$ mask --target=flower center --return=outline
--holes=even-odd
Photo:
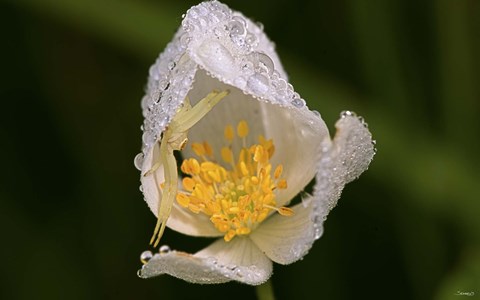
[[[267,140],[262,136],[258,137],[258,144],[246,147],[246,137],[249,132],[247,121],[240,121],[237,126],[236,134],[243,144],[236,160],[232,148],[232,142],[236,138],[234,129],[231,125],[225,126],[224,137],[227,145],[221,148],[221,158],[229,166],[228,170],[215,162],[213,150],[207,142],[192,144],[193,151],[199,157],[200,161],[194,158],[185,159],[181,166],[182,172],[190,176],[183,177],[182,183],[185,191],[177,194],[176,199],[179,204],[194,213],[202,213],[210,217],[210,221],[214,224],[215,228],[224,234],[224,240],[228,242],[237,235],[247,235],[274,210],[284,216],[290,216],[294,213],[292,209],[285,207],[276,208],[275,191],[287,188],[287,181],[281,178],[283,166],[279,165],[275,168],[272,175],[272,166],[269,161],[274,152],[273,140]]]

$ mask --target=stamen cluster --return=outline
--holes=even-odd
[[[285,179],[281,179],[283,168],[281,164],[276,167],[272,174],[272,166],[269,161],[274,152],[273,140],[267,140],[262,136],[258,136],[259,143],[246,147],[246,137],[249,131],[247,121],[239,121],[236,130],[237,136],[242,140],[243,145],[237,158],[232,152],[232,144],[235,137],[235,131],[232,125],[225,126],[224,135],[227,145],[221,148],[221,157],[228,169],[215,162],[214,154],[211,146],[206,142],[193,144],[192,148],[199,159],[193,158],[185,159],[181,166],[181,171],[188,176],[184,177],[182,182],[185,192],[178,193],[176,198],[178,203],[192,212],[207,214],[217,230],[224,233],[224,240],[228,242],[237,235],[247,235],[274,210],[285,216],[291,216],[294,211],[286,207],[276,207],[276,190],[287,188],[287,183]]]

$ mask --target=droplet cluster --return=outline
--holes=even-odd
[[[213,283],[226,282],[232,280],[236,280],[248,283],[253,283],[257,284],[261,282],[260,278],[264,278],[266,271],[259,268],[255,265],[247,266],[241,266],[233,264],[225,264],[214,257],[195,257],[191,255],[171,249],[167,246],[161,246],[159,253],[155,254],[148,250],[143,252],[140,258],[143,264],[142,268],[137,272],[137,276],[141,278],[147,278],[167,273],[173,276],[177,276],[195,283]],[[196,266],[194,268],[190,267],[192,263]]]
[[[368,129],[368,125],[363,118],[350,111],[344,111],[340,114],[340,118],[336,125],[337,129],[337,133],[332,143],[326,144],[322,147],[316,180],[313,196],[322,201],[314,201],[312,220],[314,224],[315,236],[316,240],[323,234],[323,224],[329,212],[335,207],[345,185],[355,179],[363,172],[367,169],[376,151],[374,142]]]
[[[238,88],[245,92],[261,100],[285,106],[291,106],[299,108],[305,106],[305,101],[296,93],[286,79],[284,71],[274,50],[274,46],[263,32],[263,25],[253,23],[238,12],[234,12],[225,5],[217,1],[207,1],[189,9],[183,17],[182,25],[177,32],[173,39],[149,70],[149,77],[145,95],[142,100],[142,106],[144,121],[142,128],[143,153],[157,141],[181,105],[194,83],[195,74],[199,67],[205,69],[209,75]],[[136,167],[141,166],[142,157],[138,156],[135,160]]]

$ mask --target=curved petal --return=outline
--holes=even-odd
[[[173,205],[171,213],[166,225],[171,229],[184,234],[192,236],[213,237],[219,237],[224,235],[214,227],[213,223],[209,219],[209,217],[204,214],[195,214],[186,209],[182,207],[175,201]]]
[[[311,199],[305,199],[303,203],[296,205],[292,208],[295,212],[294,216],[287,217],[276,214],[272,216],[258,227],[250,236],[254,243],[273,261],[280,264],[290,264],[300,259],[307,254],[309,250],[312,246],[315,239],[314,228],[311,216],[312,210]],[[310,203],[306,206],[304,203]]]
[[[327,134],[327,129],[322,119],[310,111],[288,81],[273,44],[258,25],[239,13],[216,1],[207,1],[193,7],[187,12],[180,28],[173,39],[151,68],[146,94],[142,100],[143,114],[145,118],[143,126],[143,154],[148,155],[153,145],[161,138],[161,134],[172,119],[188,95],[193,104],[203,98],[214,89],[231,89],[231,94],[219,104],[200,122],[191,130],[189,135],[192,140],[208,135],[208,141],[214,143],[222,143],[223,129],[226,124],[238,122],[240,118],[248,121],[253,133],[250,138],[256,142],[257,136],[261,134],[268,138],[273,138],[277,148],[277,153],[272,159],[272,165],[283,164],[288,188],[278,193],[277,200],[278,205],[285,205],[313,178],[315,171],[313,162],[321,141]],[[154,196],[154,191],[147,188],[147,201],[153,211],[161,196]],[[211,137],[216,137],[217,142],[212,142]]]
[[[205,71],[199,70],[196,75],[195,85],[188,95],[193,105],[213,90],[231,90],[230,94],[213,108],[205,117],[189,130],[189,140],[196,142],[208,141],[217,154],[225,143],[223,137],[224,127],[228,124],[236,125],[240,120],[246,120],[250,128],[250,133],[247,137],[247,145],[258,143],[258,136],[262,135],[269,139],[273,139],[276,149],[271,161],[274,167],[282,163],[284,171],[283,176],[288,181],[288,188],[277,193],[277,204],[281,206],[285,205],[296,195],[314,178],[316,171],[315,163],[322,142],[325,138],[329,138],[328,130],[323,120],[307,108],[285,107],[269,103],[261,102],[240,90],[207,75]],[[187,146],[183,152],[186,157],[193,157],[193,151]],[[233,152],[238,154],[242,143],[233,143]]]
[[[266,134],[266,136],[273,139],[275,144],[275,153],[271,161],[273,165],[282,164],[284,171],[282,177],[286,179],[289,187],[285,190],[278,191],[277,198],[277,205],[282,206],[286,205],[314,178],[317,171],[316,164],[318,160],[318,154],[321,150],[322,141],[329,138],[328,128],[320,116],[310,111],[306,107],[302,108],[286,109],[276,106],[271,106],[263,105],[263,117]]]
[[[345,177],[344,179],[346,183],[350,182],[359,177],[363,172],[367,170],[369,165],[372,160],[375,153],[374,141],[372,140],[372,136],[368,129],[368,126],[362,118],[357,116],[352,112],[342,112],[342,117],[336,123],[337,132],[333,140],[334,150],[334,156],[341,167]]]
[[[208,247],[195,254],[191,254],[175,251],[157,254],[146,264],[142,268],[139,272],[139,276],[143,278],[148,278],[164,274],[168,274],[186,281],[194,283],[210,284],[227,282],[233,280],[252,285],[258,285],[263,283],[271,276],[272,270],[272,262],[247,238],[236,238],[227,243],[222,240],[218,240]]]
[[[357,117],[353,112],[342,112],[341,119],[336,122],[337,132],[332,142],[326,141],[323,150],[318,168],[313,196],[314,210],[314,220],[317,231],[316,238],[320,237],[322,229],[322,224],[330,210],[335,207],[345,185],[356,178],[367,169],[375,153],[375,149],[371,134],[368,129],[367,125],[361,117]]]

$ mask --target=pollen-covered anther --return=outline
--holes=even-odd
[[[267,140],[262,136],[258,136],[259,143],[246,147],[246,138],[250,132],[247,122],[242,120],[237,124],[235,131],[233,125],[227,125],[224,130],[224,135],[226,146],[222,147],[220,153],[224,166],[214,161],[214,154],[207,142],[192,144],[193,152],[203,161],[199,162],[196,158],[185,159],[181,166],[181,171],[187,175],[182,181],[185,192],[179,193],[176,198],[179,205],[193,212],[207,214],[217,230],[224,234],[224,240],[228,242],[236,236],[242,236],[250,234],[254,228],[268,217],[272,211],[276,211],[283,216],[290,216],[294,214],[293,210],[288,207],[276,207],[276,193],[288,186],[285,179],[280,178],[283,172],[283,165],[278,165],[274,170],[269,161],[274,151],[274,145],[272,140]],[[243,146],[237,156],[231,149],[236,135],[239,138]],[[213,161],[208,160],[211,156]]]

